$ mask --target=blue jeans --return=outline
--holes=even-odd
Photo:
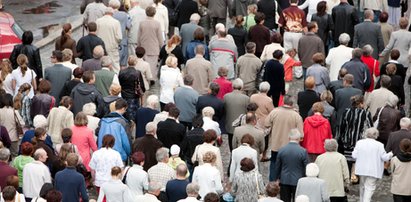
[[[139,107],[139,99],[137,98],[135,99],[126,99],[126,101],[128,105],[126,112],[126,114],[127,114],[125,118],[127,118],[129,120],[133,120],[136,124],[135,116],[136,118],[137,111]]]
[[[128,54],[128,46],[127,44],[124,44],[120,45],[119,56],[120,54],[120,66],[125,67],[127,66]]]
[[[277,157],[278,152],[271,151],[270,166],[269,170],[270,170],[269,176],[269,180],[270,182],[275,180],[275,165]]]

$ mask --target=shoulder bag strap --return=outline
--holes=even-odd
[[[259,185],[257,172],[255,170],[255,179],[257,190],[257,194],[260,195],[260,192]]]
[[[376,73],[375,74],[376,70],[375,72],[376,66],[376,59],[374,59],[373,70],[373,74],[375,77]]]

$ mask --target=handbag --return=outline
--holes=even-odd
[[[172,12],[170,12],[169,17],[169,25],[172,26],[177,26],[177,23],[180,10],[180,5],[182,1],[183,0],[179,0],[179,1],[176,6]]]
[[[24,132],[19,120],[18,119],[18,118],[14,109],[13,108],[14,117],[16,132],[19,138],[22,137],[23,137]]]
[[[379,112],[376,120],[373,124],[374,128],[378,129],[379,122],[380,116],[384,108],[385,107],[382,107]]]
[[[123,184],[126,184],[126,180],[128,172],[129,171],[131,167],[128,167],[128,168],[125,173],[122,180]]]
[[[262,193],[260,193],[260,189],[258,181],[258,178],[257,171],[255,171],[255,179],[257,190],[258,199],[260,199],[264,197],[264,194]]]
[[[140,99],[144,94],[144,93],[142,89],[141,90],[140,80],[138,76],[135,81],[135,93]]]

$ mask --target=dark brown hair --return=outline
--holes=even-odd
[[[108,149],[108,148],[112,148],[113,147],[115,143],[115,139],[113,135],[109,134],[108,134],[104,136],[103,139],[102,143],[102,147],[104,147]]]
[[[217,135],[215,131],[211,129],[207,130],[204,133],[203,138],[204,142],[209,143],[210,143],[216,140],[217,139]]]
[[[249,158],[243,158],[240,163],[240,167],[241,165],[240,170],[242,170],[244,172],[248,172],[254,169],[255,167],[253,160]]]

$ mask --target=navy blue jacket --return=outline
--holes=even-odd
[[[280,179],[280,184],[286,185],[297,186],[298,180],[305,176],[305,169],[308,162],[308,156],[306,150],[299,145],[298,143],[294,142],[290,142],[285,146],[281,148],[278,152],[275,168],[274,179],[276,180]]]
[[[55,179],[55,186],[56,190],[61,192],[63,196],[62,201],[65,202],[78,202],[79,200],[80,194],[83,201],[83,202],[87,202],[89,199],[86,189],[85,181],[84,177],[73,168],[67,168],[61,171],[57,172]]]

